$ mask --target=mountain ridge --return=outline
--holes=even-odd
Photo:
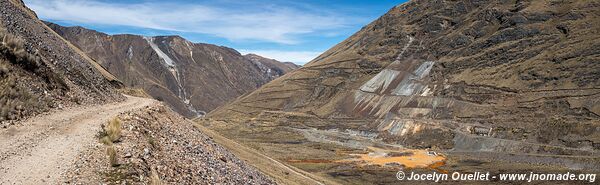
[[[130,34],[119,34],[111,35],[77,26],[73,27],[64,27],[50,22],[46,22],[51,28],[85,52],[118,77],[123,80],[126,86],[143,89],[153,97],[166,102],[178,112],[187,117],[193,117],[200,116],[211,110],[240,95],[244,94],[281,75],[289,69],[284,65],[264,65],[260,62],[253,62],[243,56],[233,48],[202,43],[193,43],[178,35],[148,37]],[[271,74],[270,70],[279,72]]]

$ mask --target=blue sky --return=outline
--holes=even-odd
[[[299,64],[304,64],[385,13],[394,6],[405,2],[405,0],[332,0],[328,1],[310,0],[299,1],[287,0],[256,0],[252,1],[226,0],[207,1],[201,0],[175,0],[167,1],[145,0],[25,0],[26,4],[37,13],[41,19],[67,26],[78,25],[110,34],[121,34],[126,33],[150,36],[165,35],[180,35],[193,42],[207,43],[231,47],[243,53],[254,53],[282,61],[289,61]]]

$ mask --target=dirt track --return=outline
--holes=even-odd
[[[156,101],[149,99],[132,97],[128,96],[126,101],[115,103],[86,107],[75,107],[57,111],[27,120],[20,125],[0,130],[0,184],[60,184],[61,174],[71,168],[79,153],[99,145],[94,135],[100,130],[100,125],[120,113],[144,107],[152,104]]]

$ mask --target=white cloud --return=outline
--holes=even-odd
[[[259,7],[244,6],[238,7],[223,8],[206,5],[183,3],[185,4],[163,3],[146,3],[130,4],[108,3],[95,0],[26,0],[27,5],[31,8],[43,19],[59,20],[82,24],[96,24],[126,26],[172,31],[207,34],[232,40],[253,40],[287,44],[298,43],[302,35],[323,31],[334,31],[344,27],[350,22],[338,16],[326,13],[314,12],[286,7],[269,6]]]
[[[284,62],[288,61],[299,65],[303,65],[307,63],[311,60],[315,58],[323,52],[301,51],[291,51],[269,50],[246,50],[242,49],[238,51],[244,55],[251,53],[259,55],[264,57],[273,59]]]

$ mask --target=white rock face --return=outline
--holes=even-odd
[[[186,104],[188,109],[192,112],[197,113],[195,114],[199,117],[207,114],[203,111],[196,110],[191,103],[185,88],[183,86],[183,80],[180,74],[175,62],[164,52],[154,43],[154,37],[143,37],[148,43],[151,47],[164,62],[168,69],[175,79],[177,83],[178,88],[178,92],[176,93],[181,100]],[[191,46],[186,42],[187,46],[190,51],[190,56],[195,63]],[[164,45],[164,40],[163,43]],[[221,59],[222,61],[222,56]]]
[[[144,37],[144,38],[148,43],[151,47],[165,63],[168,66],[173,67],[175,64],[174,60],[173,60],[158,47],[154,42],[154,37]]]
[[[421,92],[426,86],[419,81],[421,80],[428,75],[430,71],[434,64],[434,62],[432,61],[427,61],[425,62],[424,62],[416,69],[411,73],[404,76],[404,78],[397,87],[393,90],[392,94],[394,95],[403,96],[408,96],[418,94],[422,93]]]
[[[385,89],[387,89],[394,79],[398,76],[399,72],[399,71],[392,70],[388,69],[384,69],[374,77],[361,86],[360,90],[362,91],[375,93],[380,88],[382,93]]]
[[[131,46],[129,46],[127,53],[127,55],[130,61],[133,57],[133,51]]]
[[[427,78],[435,63],[434,61],[421,61],[405,59],[403,55],[409,50],[415,38],[408,36],[409,41],[404,46],[394,61],[379,73],[363,84],[354,94],[355,110],[367,113],[376,117],[383,118],[395,108],[403,107],[418,97],[426,97],[432,95],[432,90],[427,83]],[[391,129],[393,133],[397,133],[397,129]],[[395,122],[391,124],[398,126]],[[426,115],[427,112],[420,112]],[[410,111],[406,113],[412,115]]]

